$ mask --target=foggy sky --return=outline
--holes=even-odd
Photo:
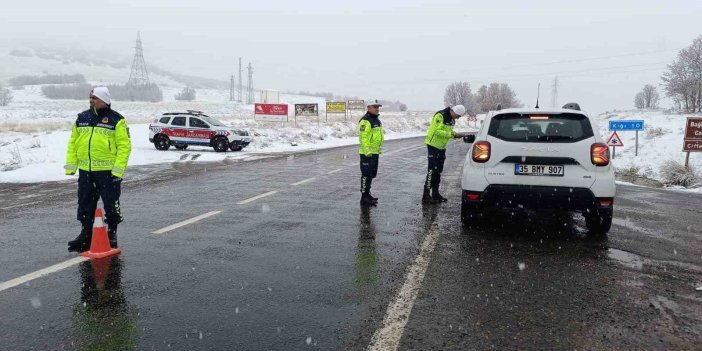
[[[540,81],[542,107],[551,105],[551,83],[557,74],[560,81],[558,104],[575,101],[588,111],[597,113],[613,109],[633,108],[633,96],[646,84],[660,85],[660,76],[679,51],[701,34],[702,1],[627,1],[468,1],[364,0],[340,2],[324,1],[127,0],[119,1],[38,1],[27,0],[4,3],[0,15],[0,45],[45,45],[105,51],[121,57],[131,57],[137,30],[142,32],[146,62],[180,73],[226,80],[235,73],[238,56],[253,63],[255,87],[287,91],[310,90],[404,101],[413,109],[437,110],[443,106],[443,89],[453,81],[468,81],[474,89],[494,81],[511,84],[521,102],[533,106]]]

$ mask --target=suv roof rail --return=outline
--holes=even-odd
[[[572,103],[568,103],[564,105],[563,105],[562,109],[567,109],[580,111],[581,109],[578,103],[570,102]]]
[[[194,110],[187,110],[187,112],[168,112],[161,114],[165,116],[174,115],[195,115],[206,116],[203,112]]]

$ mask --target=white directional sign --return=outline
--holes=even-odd
[[[624,145],[617,133],[616,131],[612,133],[607,142],[608,147],[609,146],[618,147],[623,147]]]

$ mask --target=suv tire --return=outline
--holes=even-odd
[[[171,145],[170,140],[167,135],[159,134],[154,139],[154,144],[156,149],[163,151],[165,151],[169,149]]]
[[[187,144],[185,145],[175,145],[175,148],[179,150],[183,150],[187,149],[188,145]]]
[[[461,221],[464,227],[473,227],[479,225],[482,219],[482,214],[478,205],[473,203],[469,203],[465,201],[462,201],[461,208]]]
[[[588,228],[588,235],[593,236],[603,236],[607,234],[611,227],[613,214],[613,210],[611,209],[605,209],[593,211],[589,214],[584,214],[587,230]]]
[[[213,139],[212,144],[213,147],[216,152],[225,152],[228,150],[229,146],[228,140],[224,137],[222,136],[218,136]]]

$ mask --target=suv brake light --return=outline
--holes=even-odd
[[[609,164],[610,156],[610,152],[609,148],[606,144],[602,143],[595,143],[591,145],[591,161],[594,165],[599,166],[606,166]]]
[[[474,143],[472,151],[472,158],[474,162],[483,163],[487,162],[490,158],[491,150],[491,144],[487,141],[478,141]]]

